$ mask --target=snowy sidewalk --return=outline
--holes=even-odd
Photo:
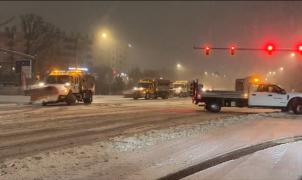
[[[30,97],[29,96],[15,95],[0,95],[0,106],[6,104],[24,104],[29,103],[30,99]]]

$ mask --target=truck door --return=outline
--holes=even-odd
[[[76,76],[71,76],[72,81],[71,82],[71,89],[73,93],[78,93],[79,91],[79,78]]]
[[[75,77],[75,81],[74,88],[75,88],[74,92],[79,93],[79,86],[80,80],[79,76],[77,76]]]
[[[287,96],[285,91],[281,88],[276,85],[270,85],[269,88],[268,97],[270,97],[270,101],[271,101],[270,103],[266,105],[268,106],[279,107],[285,107],[287,104]]]
[[[249,93],[249,95],[248,102],[249,106],[264,106],[265,102],[266,100],[267,102],[267,98],[266,93],[268,91],[267,87],[266,87],[263,85],[259,85],[257,89],[254,92],[253,89],[251,93]]]
[[[260,106],[267,107],[282,107],[286,106],[286,96],[283,92],[281,88],[275,85],[259,85],[258,89],[254,92],[251,92],[249,95],[249,106]]]

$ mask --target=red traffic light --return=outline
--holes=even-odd
[[[274,50],[275,52],[275,46],[271,44],[270,44],[266,46],[266,51],[267,51],[270,56]]]
[[[235,53],[235,48],[236,50],[235,46],[231,46],[230,49],[231,56],[232,55],[236,54]]]
[[[210,54],[210,49],[207,45],[207,47],[205,47],[205,54],[208,55]]]
[[[297,51],[298,49],[298,51],[302,56],[302,45],[299,45]]]

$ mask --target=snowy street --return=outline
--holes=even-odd
[[[0,7],[0,180],[208,180],[302,180],[302,42],[301,33],[302,1],[95,1],[2,1]]]
[[[203,107],[197,107],[191,103],[191,98],[173,98],[166,100],[136,100],[114,96],[96,96],[92,105],[78,104],[74,106],[69,106],[61,104],[43,107],[39,104],[30,105],[26,103],[26,97],[10,97],[0,96],[0,179],[10,180],[15,179],[158,179],[187,169],[187,173],[191,171],[190,167],[224,154],[246,147],[268,141],[294,137],[302,135],[302,117],[292,114],[282,113],[278,110],[238,108],[224,108],[221,113],[211,113],[204,111]],[[287,177],[291,179],[298,179],[302,174],[302,160],[298,150],[302,148],[299,141],[261,150],[234,160],[223,162],[186,177],[184,179],[255,179],[255,173],[259,175],[259,179],[283,179]],[[278,169],[282,169],[281,176],[276,173]],[[242,173],[242,171],[249,171],[249,173]],[[248,167],[253,164],[253,168]]]

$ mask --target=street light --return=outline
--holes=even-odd
[[[179,70],[182,66],[182,65],[178,63],[176,66]]]
[[[102,33],[102,38],[107,38],[107,34],[106,33]]]

